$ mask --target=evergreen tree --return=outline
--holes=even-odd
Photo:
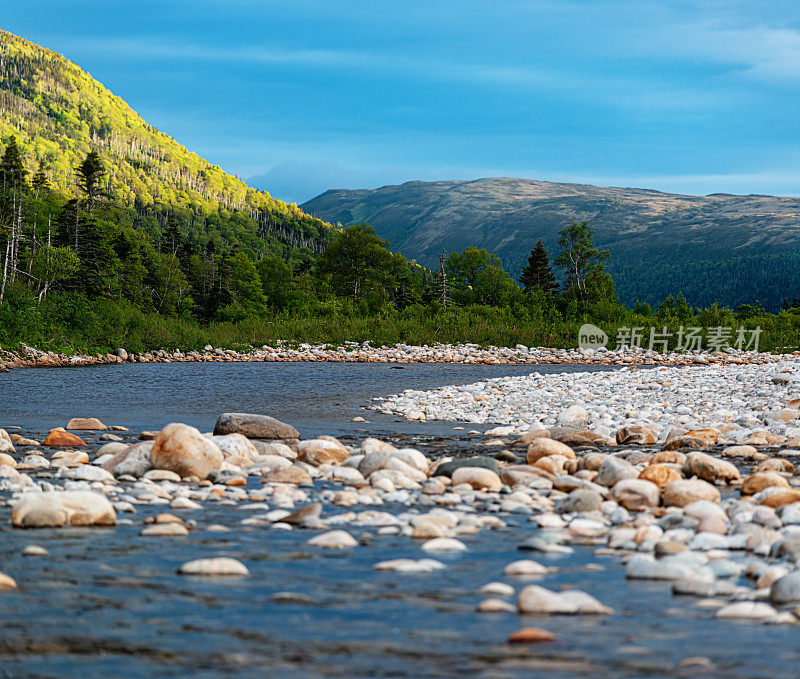
[[[24,167],[21,154],[15,136],[11,136],[0,161],[0,188],[6,191],[18,191],[26,188],[26,177],[27,173]]]
[[[44,163],[41,159],[39,162],[38,168],[32,180],[32,185],[36,193],[37,197],[50,188],[49,181],[44,167]]]
[[[535,248],[532,250],[528,259],[528,263],[523,269],[519,281],[523,286],[525,292],[529,292],[534,288],[539,288],[548,295],[553,295],[558,289],[558,284],[550,266],[548,255],[542,243],[541,239],[539,239]]]
[[[102,184],[102,180],[106,172],[103,162],[99,155],[96,151],[92,150],[77,168],[78,184],[85,196],[87,211],[92,215],[96,201],[106,194]]]

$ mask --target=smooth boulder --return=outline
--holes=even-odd
[[[96,418],[71,418],[64,429],[69,430],[98,431],[106,430],[108,427]]]
[[[44,440],[41,445],[47,447],[65,447],[86,446],[87,444],[79,437],[66,431],[64,428],[59,427],[51,430],[48,435]]]
[[[299,432],[292,426],[266,415],[241,413],[224,413],[218,419],[213,430],[214,436],[238,433],[248,438],[263,439],[293,439],[300,438]]]
[[[223,455],[219,447],[211,440],[200,433],[196,428],[180,423],[172,423],[163,428],[154,441],[151,452],[151,464],[154,469],[163,469],[177,473],[182,477],[195,476],[202,480],[207,478],[210,473],[222,469]]]
[[[105,495],[93,491],[72,490],[66,491],[32,492],[24,494],[13,508],[11,518],[13,527],[25,528],[70,526],[112,526],[116,524],[116,514],[112,505]]]
[[[665,506],[683,507],[694,502],[701,500],[706,500],[717,503],[721,501],[720,492],[716,487],[705,481],[698,479],[693,479],[689,480],[678,480],[671,483],[664,489],[662,499]]]

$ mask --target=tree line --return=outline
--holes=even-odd
[[[83,346],[100,346],[102,335],[128,337],[136,324],[139,342],[186,342],[223,323],[244,329],[231,334],[256,344],[281,331],[301,341],[320,341],[352,332],[351,340],[383,324],[386,339],[415,342],[429,337],[444,341],[490,341],[504,345],[516,338],[544,344],[573,345],[577,326],[588,321],[610,328],[623,325],[762,322],[774,328],[776,346],[798,343],[800,313],[794,298],[778,316],[766,314],[757,303],[732,310],[713,304],[703,309],[692,309],[681,294],[668,296],[654,309],[642,302],[629,309],[619,303],[607,265],[610,253],[595,246],[593,230],[587,222],[574,222],[561,229],[556,256],[552,259],[539,239],[517,281],[512,278],[496,255],[475,247],[443,254],[440,269],[432,271],[399,254],[366,223],[332,230],[323,237],[312,238],[299,226],[260,223],[237,211],[199,220],[193,211],[169,205],[129,205],[119,200],[100,154],[91,150],[72,170],[72,196],[52,187],[45,162],[28,163],[12,137],[0,157],[0,344],[27,341],[26,333],[75,345],[79,336]],[[177,336],[169,340],[146,331],[163,323],[160,319],[176,319]]]

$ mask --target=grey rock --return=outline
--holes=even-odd
[[[484,456],[475,456],[477,457],[459,458],[443,464],[439,465],[434,474],[440,476],[452,477],[453,472],[458,468],[467,467],[479,467],[488,469],[499,475],[499,468],[496,459]]]
[[[214,435],[224,435],[238,432],[248,438],[263,439],[292,439],[301,437],[299,433],[294,427],[269,416],[258,414],[234,413],[224,413],[218,419],[214,428]]]
[[[558,513],[573,513],[599,510],[603,502],[603,497],[597,492],[589,489],[579,488],[571,492],[568,496],[557,503],[555,508]]]

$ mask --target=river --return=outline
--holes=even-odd
[[[601,619],[588,616],[521,617],[516,614],[476,614],[477,588],[490,581],[509,581],[517,590],[526,582],[502,576],[503,565],[526,556],[516,546],[536,530],[524,514],[504,516],[508,528],[465,537],[469,552],[435,557],[447,564],[446,571],[416,575],[374,572],[371,566],[385,559],[426,556],[409,537],[371,534],[367,544],[344,553],[327,554],[305,547],[310,531],[283,532],[240,522],[259,509],[211,503],[187,515],[197,524],[188,537],[141,538],[142,520],[165,510],[163,505],[138,505],[136,514],[120,514],[116,529],[11,530],[8,506],[0,506],[0,570],[16,578],[20,589],[0,593],[0,654],[3,676],[66,677],[271,677],[276,678],[471,677],[498,679],[532,677],[630,677],[675,676],[675,664],[685,657],[706,656],[717,665],[712,677],[796,677],[799,658],[795,628],[719,621],[693,597],[672,597],[667,583],[626,581],[616,556],[595,556],[592,547],[576,547],[572,555],[532,557],[559,570],[540,582],[550,588],[573,587],[589,592],[617,613]],[[33,436],[74,416],[92,416],[139,431],[179,420],[208,430],[221,411],[266,412],[297,426],[307,437],[328,432],[356,439],[369,433],[405,433],[429,453],[430,437],[457,436],[452,423],[408,423],[362,410],[371,398],[411,388],[432,387],[533,371],[531,366],[384,365],[380,364],[240,364],[141,365],[17,371],[0,375],[0,421]],[[176,569],[186,560],[210,555],[231,556],[246,563],[252,575],[244,579],[196,579],[177,576]],[[524,626],[544,627],[558,635],[556,643],[518,647],[504,644],[510,633]],[[22,557],[22,549],[31,543],[46,546],[48,557]],[[540,366],[538,371],[587,370],[586,366]],[[395,514],[409,510],[403,504],[378,508]],[[325,517],[349,510],[326,505]],[[371,420],[368,425],[349,422],[357,414]],[[467,439],[453,439],[454,447],[467,445]],[[216,524],[228,528],[223,532],[209,529]]]

